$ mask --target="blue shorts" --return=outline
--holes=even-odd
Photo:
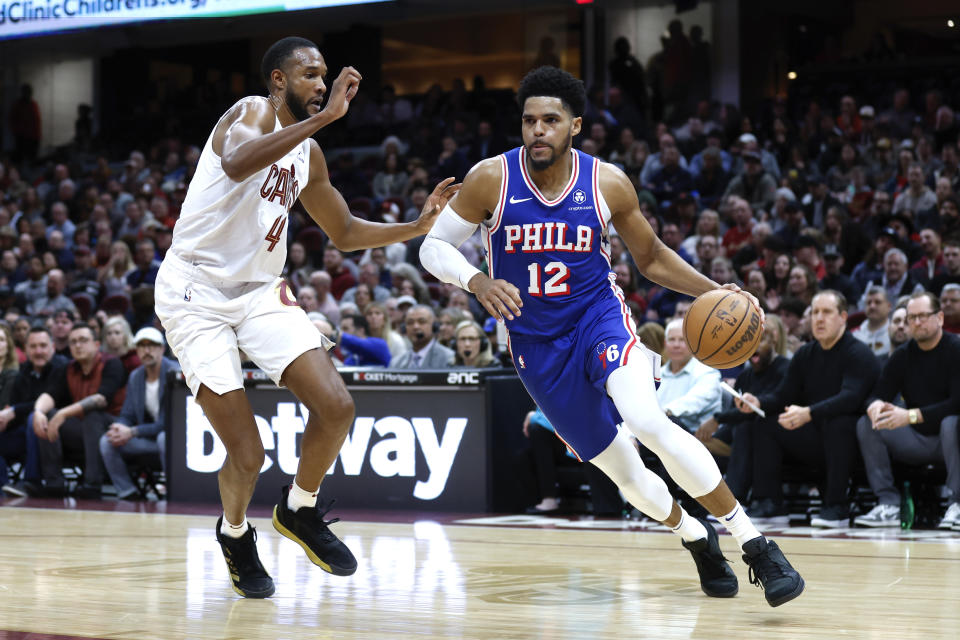
[[[605,388],[608,376],[633,358],[641,358],[652,367],[655,380],[659,377],[659,355],[655,356],[638,341],[628,309],[619,299],[612,297],[592,306],[571,332],[556,338],[546,340],[510,334],[510,347],[515,367],[528,392],[555,428],[557,435],[580,460],[590,460],[607,448],[616,435],[621,417]]]

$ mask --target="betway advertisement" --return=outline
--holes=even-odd
[[[484,394],[479,388],[437,388],[381,389],[371,387],[350,389],[356,405],[354,424],[333,465],[328,469],[321,488],[324,499],[337,498],[339,508],[393,508],[458,511],[485,511],[488,503],[488,463]],[[183,385],[177,385],[174,390],[170,439],[169,491],[171,500],[190,502],[219,502],[217,476],[227,453],[203,412]],[[266,453],[253,502],[266,505],[276,503],[281,485],[289,483],[298,468],[301,438],[309,411],[286,389],[248,388],[247,392],[254,413],[256,425]]]
[[[158,20],[222,17],[323,8],[335,6],[387,1],[390,0],[0,0],[0,39],[23,37],[101,26],[113,26],[127,23]]]

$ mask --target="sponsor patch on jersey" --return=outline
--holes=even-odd
[[[573,194],[573,201],[577,204],[583,204],[586,200],[586,196],[585,192],[581,189],[577,189]]]

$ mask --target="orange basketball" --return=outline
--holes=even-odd
[[[754,353],[762,335],[761,316],[744,294],[723,289],[716,289],[698,296],[684,317],[683,332],[685,339],[695,358],[707,365],[719,369],[731,368],[743,363]]]

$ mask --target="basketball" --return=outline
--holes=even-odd
[[[695,358],[707,365],[719,369],[735,367],[746,361],[754,352],[762,336],[761,316],[744,294],[724,289],[714,289],[697,297],[684,318],[683,333],[686,341]]]

